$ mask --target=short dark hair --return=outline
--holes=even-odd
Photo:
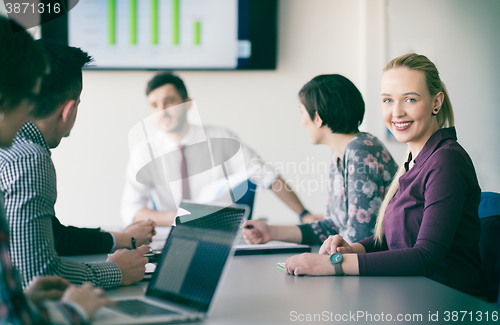
[[[182,79],[175,75],[170,72],[162,72],[157,74],[148,82],[146,90],[146,95],[148,95],[154,90],[167,84],[172,84],[176,89],[182,99],[183,100],[187,100],[188,96],[187,90],[184,83]]]
[[[47,63],[42,51],[36,46],[32,38],[20,25],[6,17],[0,16],[0,103],[5,103],[4,108],[13,109],[24,99],[31,95],[37,81],[47,70]],[[13,30],[20,30],[14,34]]]
[[[299,97],[301,102],[305,107],[311,119],[314,120],[316,111],[323,122],[323,125],[327,125],[333,133],[338,133],[347,134],[355,132],[359,132],[359,126],[363,120],[365,109],[365,105],[361,94],[354,84],[350,80],[340,74],[318,75],[303,86],[299,93]]]
[[[77,99],[81,92],[82,88],[82,68],[94,59],[79,48],[68,46],[53,42],[43,40],[39,40],[35,42],[38,46],[45,54],[51,67],[50,73],[43,78],[41,90],[38,104],[33,114],[34,119],[39,119],[47,117],[54,113],[57,108],[67,100]]]

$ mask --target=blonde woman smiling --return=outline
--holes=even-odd
[[[341,275],[398,276],[425,276],[467,293],[481,296],[485,294],[484,275],[481,271],[478,242],[480,233],[478,210],[481,192],[472,162],[466,151],[458,144],[453,121],[453,111],[444,85],[434,64],[423,55],[407,54],[394,59],[385,67],[381,83],[382,114],[387,126],[397,140],[408,144],[408,151],[405,161],[401,166],[379,210],[374,236],[350,245],[340,236],[330,236],[321,247],[320,254],[303,254],[289,258],[285,265],[287,273],[297,275]]]

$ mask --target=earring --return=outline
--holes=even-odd
[[[439,111],[438,107],[435,107],[432,113],[432,116],[436,116]]]

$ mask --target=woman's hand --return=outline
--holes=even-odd
[[[312,275],[316,276],[327,275],[335,275],[335,269],[329,260],[329,256],[309,253],[304,253],[304,254],[293,256],[288,259],[285,264],[285,271],[289,274],[297,276],[300,275]]]
[[[334,235],[336,236],[329,236],[324,242],[319,251],[320,256],[321,255],[327,255],[329,256],[335,253],[345,254],[346,253],[352,253],[354,252],[350,245],[339,235]]]
[[[271,236],[270,230],[270,226],[266,223],[258,220],[247,220],[243,225],[243,236],[245,240],[248,244],[262,244],[267,242],[273,240]]]

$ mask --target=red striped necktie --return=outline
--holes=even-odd
[[[179,146],[179,149],[181,153],[181,161],[180,165],[182,181],[182,200],[189,200],[190,198],[190,193],[188,177],[186,159],[184,153],[184,146]]]

